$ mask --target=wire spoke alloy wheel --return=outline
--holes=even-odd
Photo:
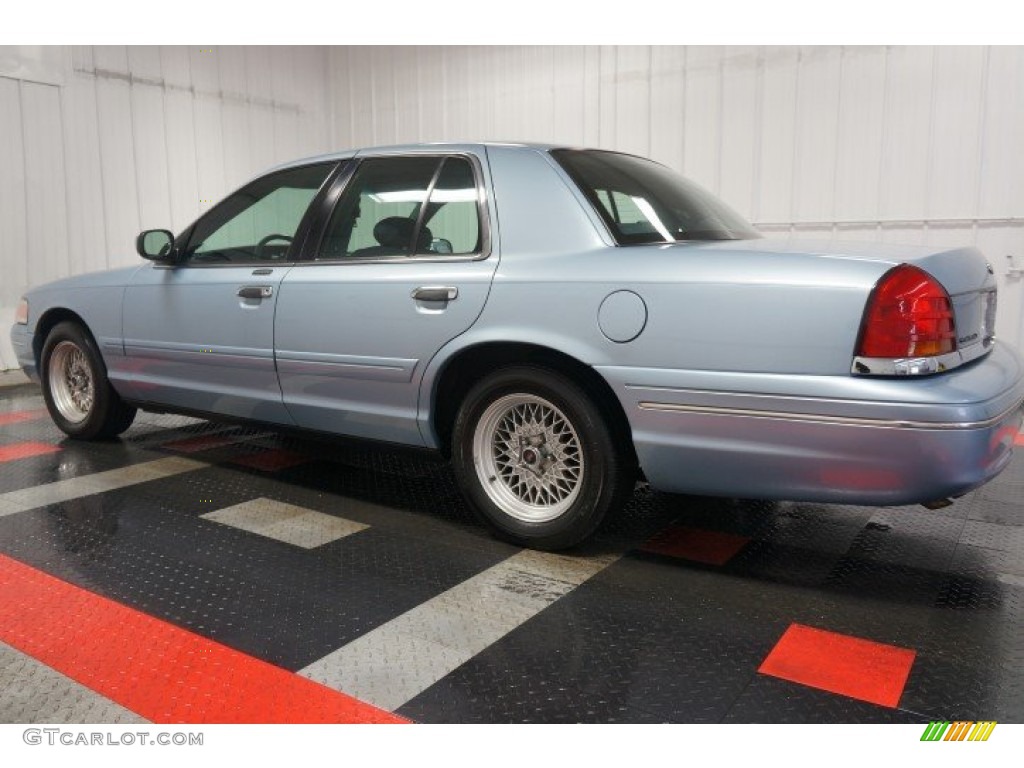
[[[59,342],[54,348],[49,359],[48,381],[53,403],[63,418],[72,423],[77,424],[83,422],[92,411],[95,395],[95,376],[89,361],[84,352],[77,344],[67,340]]]
[[[563,412],[548,400],[533,394],[516,393],[500,397],[488,406],[477,422],[473,437],[474,464],[481,484],[491,501],[507,514],[524,523],[543,523],[556,519],[567,511],[579,496],[586,467],[581,442],[576,430]]]

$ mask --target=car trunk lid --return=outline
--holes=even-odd
[[[984,354],[992,347],[996,309],[996,283],[992,267],[981,252],[973,246],[937,249],[933,247],[861,242],[857,243],[773,240],[762,239],[702,244],[705,248],[758,251],[767,255],[778,254],[874,262],[879,265],[879,280],[890,269],[901,264],[910,264],[923,270],[939,281],[949,295],[954,315],[958,360],[947,361],[946,367],[954,367]]]

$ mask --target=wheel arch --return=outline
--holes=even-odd
[[[546,345],[520,341],[487,340],[464,346],[447,357],[436,370],[426,390],[428,395],[424,426],[431,431],[427,439],[433,438],[444,455],[450,455],[452,431],[459,407],[472,386],[484,376],[502,367],[519,364],[529,364],[551,369],[571,379],[590,395],[603,413],[609,416],[609,425],[616,439],[627,446],[627,454],[635,466],[637,462],[630,425],[622,405],[609,384],[593,367],[582,362],[575,356]]]
[[[54,327],[62,322],[68,321],[77,323],[88,336],[100,354],[100,359],[103,360],[102,353],[99,349],[95,336],[83,318],[76,312],[65,307],[51,307],[44,312],[36,323],[32,343],[33,353],[36,364],[37,370],[41,372],[42,358],[42,351],[47,338]]]

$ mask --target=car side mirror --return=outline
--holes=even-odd
[[[158,229],[144,231],[138,235],[136,242],[136,250],[142,258],[153,261],[162,262],[169,262],[172,258],[174,239],[173,233],[167,230]]]

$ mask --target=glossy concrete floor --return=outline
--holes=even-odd
[[[121,441],[87,444],[66,441],[46,416],[37,388],[0,388],[0,722],[171,722],[380,721],[459,722],[927,722],[933,720],[1024,721],[1024,450],[995,482],[941,511],[733,501],[661,495],[639,487],[625,512],[589,544],[563,556],[524,551],[497,541],[470,517],[443,462],[365,447],[345,447],[171,416],[142,414]]]

